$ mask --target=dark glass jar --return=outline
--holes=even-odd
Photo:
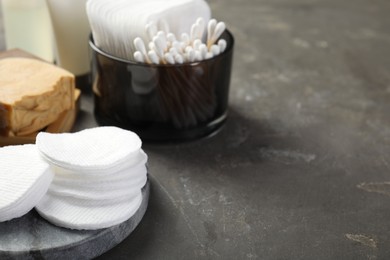
[[[101,125],[113,125],[134,131],[145,141],[184,141],[207,136],[216,132],[224,123],[227,117],[228,101],[233,53],[234,39],[231,33],[226,30],[221,37],[226,40],[227,46],[224,52],[210,59],[196,62],[173,65],[153,65],[124,60],[105,53],[96,46],[91,37],[90,44],[92,51],[92,72],[95,113],[96,121]]]

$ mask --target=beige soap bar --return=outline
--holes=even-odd
[[[55,121],[63,111],[73,108],[74,104],[75,79],[73,74],[63,69],[48,63],[34,59],[26,58],[6,58],[0,60],[0,134],[4,136],[21,136],[30,134],[40,130]]]

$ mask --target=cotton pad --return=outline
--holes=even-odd
[[[89,181],[103,181],[106,179],[110,180],[119,179],[123,178],[125,176],[129,177],[133,172],[136,173],[136,171],[129,170],[136,167],[144,166],[148,158],[145,152],[141,148],[138,152],[134,152],[136,155],[127,160],[122,160],[122,162],[114,165],[116,167],[109,167],[101,169],[91,170],[86,169],[83,167],[74,167],[74,169],[63,168],[67,166],[63,166],[55,165],[51,163],[52,159],[46,159],[50,164],[52,169],[55,173],[57,178],[64,178],[77,181],[82,179],[86,179]]]
[[[43,158],[52,164],[64,168],[79,171],[98,173],[106,171],[111,171],[125,162],[133,160],[137,160],[136,154],[140,152],[142,140],[134,133],[120,128],[106,126],[108,127],[99,127],[88,129],[75,133],[67,133],[53,134],[44,132],[40,132],[37,136],[36,140],[36,144]]]
[[[130,131],[115,127],[97,127],[78,132],[61,134],[38,133],[36,144],[42,158],[49,163],[51,169],[55,176],[49,190],[36,207],[40,215],[56,225],[73,229],[96,229],[103,228],[118,224],[130,218],[141,205],[142,197],[141,189],[147,183],[147,172],[146,163],[148,158],[146,154],[141,148],[141,141],[137,134]]]
[[[49,168],[49,165],[41,159],[35,145],[16,145],[14,146],[7,146],[0,149],[0,221],[4,221],[19,217],[30,211],[41,199],[46,193],[53,178],[53,175]]]
[[[114,187],[109,183],[107,183],[103,190],[93,186],[79,188],[60,185],[54,183],[53,182],[48,191],[54,194],[67,197],[72,197],[76,198],[92,200],[92,201],[97,200],[103,201],[104,200],[114,200],[123,197],[130,197],[136,195],[141,189],[146,182],[147,181],[138,183],[141,185],[126,186],[120,187]]]
[[[51,178],[44,178],[44,180],[41,180],[35,183],[18,202],[13,205],[2,213],[2,221],[8,220],[22,216],[29,212],[40,200],[47,192],[47,188],[50,184]]]
[[[72,188],[77,189],[86,189],[93,188],[102,192],[108,191],[114,189],[118,189],[135,186],[144,185],[147,179],[147,169],[145,165],[138,167],[137,168],[138,174],[133,174],[129,176],[125,176],[117,179],[117,176],[111,180],[107,178],[103,179],[97,178],[90,178],[89,182],[87,178],[75,178],[70,179],[56,175],[52,183],[59,186]]]
[[[142,200],[142,194],[140,191],[139,194],[130,200],[119,202],[121,203],[97,206],[99,205],[90,206],[89,201],[85,201],[73,198],[59,196],[48,193],[40,202],[36,207],[39,214],[52,223],[66,228],[77,229],[98,229],[105,228],[119,224],[130,218],[137,210],[141,204]]]

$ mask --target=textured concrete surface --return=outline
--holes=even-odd
[[[148,153],[151,178],[151,198],[148,211],[140,225],[130,237],[100,259],[386,259],[390,258],[390,20],[390,2],[386,0],[257,0],[212,0],[210,4],[215,18],[225,21],[236,38],[235,54],[230,96],[230,116],[224,130],[212,138],[179,145],[145,145],[143,149]],[[82,109],[75,130],[96,125],[92,113],[92,98],[84,95]]]

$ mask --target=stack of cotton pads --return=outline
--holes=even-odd
[[[88,129],[75,133],[52,134],[43,132],[38,134],[36,144],[42,158],[49,163],[51,169],[55,175],[54,179],[48,191],[36,207],[38,213],[49,221],[60,226],[73,229],[98,229],[113,226],[129,219],[138,209],[142,201],[141,189],[147,181],[147,171],[146,167],[147,155],[141,150],[141,141],[135,133],[115,127],[99,127]]]
[[[35,145],[22,145],[18,146],[12,146],[0,148],[0,206],[0,221],[5,221],[22,216],[31,210],[41,199],[46,193],[53,178],[53,175],[49,169],[49,167],[40,157]]]
[[[200,17],[207,23],[209,21],[211,14],[210,8],[206,1],[202,0],[123,0],[88,0],[86,4],[86,9],[94,40],[96,46],[108,53],[117,57],[129,60],[133,60],[133,54],[136,50],[133,42],[136,37],[141,37],[144,42],[149,42],[149,38],[146,27],[155,24],[159,30],[165,31],[167,27],[173,34],[178,35],[190,32],[192,24]]]

